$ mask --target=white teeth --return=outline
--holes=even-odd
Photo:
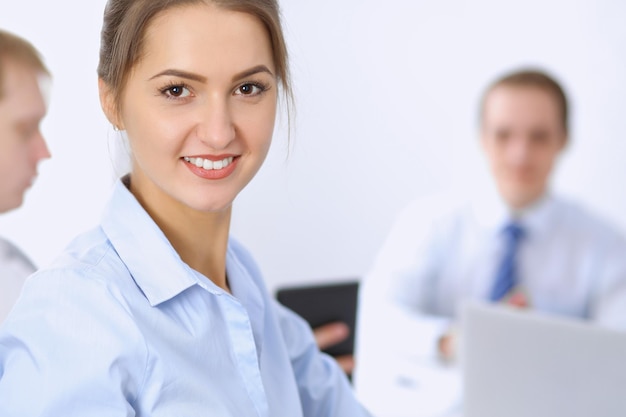
[[[217,170],[225,168],[232,163],[234,157],[227,157],[222,160],[214,161],[207,159],[201,158],[183,157],[184,160],[189,163],[202,168],[206,170]]]

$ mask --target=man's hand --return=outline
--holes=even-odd
[[[333,322],[313,329],[314,334],[318,347],[322,350],[335,345],[345,340],[350,335],[350,329],[345,323],[339,322]],[[335,357],[340,366],[346,374],[350,375],[354,368],[354,360],[353,355],[345,355],[343,356]]]
[[[457,354],[457,350],[459,335],[456,327],[452,326],[446,333],[439,338],[437,346],[440,357],[442,360],[449,363],[455,361]],[[500,301],[502,304],[508,306],[521,309],[531,308],[527,294],[522,290],[518,288],[511,292],[512,293]]]
[[[520,291],[514,291],[510,296],[505,302],[508,305],[522,309],[528,308],[529,306],[528,298],[524,292]]]
[[[438,343],[438,349],[439,355],[442,360],[447,363],[453,363],[456,359],[457,354],[458,334],[457,328],[453,325],[446,333],[439,338]]]

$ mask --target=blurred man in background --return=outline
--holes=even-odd
[[[488,301],[593,321],[612,328],[626,329],[626,243],[620,231],[580,205],[556,195],[550,190],[550,179],[557,161],[568,143],[569,127],[569,105],[563,89],[554,78],[542,71],[520,70],[505,75],[489,86],[483,94],[480,110],[480,142],[495,184],[488,196],[476,193],[468,198],[436,198],[416,200],[400,213],[361,289],[356,353],[358,361],[355,377],[356,389],[368,395],[376,391],[375,367],[390,355],[390,349],[401,350],[408,356],[451,365],[457,356],[459,335],[463,333],[458,324],[461,305],[467,301]]]
[[[40,123],[47,111],[45,96],[42,88],[50,78],[50,73],[44,64],[40,55],[29,41],[0,29],[0,214],[21,207],[26,190],[33,184],[37,174],[38,162],[51,156],[40,130]],[[9,242],[0,238],[0,323],[4,320],[19,294],[25,278],[35,270],[35,266],[22,252]]]

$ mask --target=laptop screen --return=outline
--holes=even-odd
[[[461,348],[461,359],[463,371],[464,403],[464,417],[553,417],[557,416],[578,417],[600,416],[605,417],[626,417],[626,333],[605,329],[587,322],[491,305],[469,304],[464,307],[462,315],[464,331]]]

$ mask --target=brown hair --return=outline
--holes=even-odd
[[[486,99],[492,91],[499,87],[505,86],[516,87],[525,87],[541,89],[552,95],[555,99],[560,109],[561,117],[561,122],[565,132],[568,133],[569,119],[569,107],[567,98],[563,88],[552,76],[543,71],[535,69],[523,69],[506,74],[495,81],[486,89],[482,96],[480,108],[480,121],[483,117]]]
[[[168,8],[192,4],[214,4],[223,9],[246,13],[254,16],[261,20],[267,29],[272,45],[274,63],[276,67],[278,79],[282,86],[285,97],[289,103],[292,99],[292,93],[288,68],[288,55],[280,20],[280,10],[276,0],[109,0],[105,8],[101,39],[100,57],[98,68],[98,75],[112,91],[115,103],[119,109],[121,95],[130,71],[142,56],[145,30],[155,16]]]
[[[4,65],[7,60],[13,60],[21,64],[26,65],[50,77],[50,73],[45,65],[41,56],[37,49],[28,41],[23,38],[4,30],[0,30],[0,99],[4,93],[3,89],[4,83],[3,81],[5,68]]]

